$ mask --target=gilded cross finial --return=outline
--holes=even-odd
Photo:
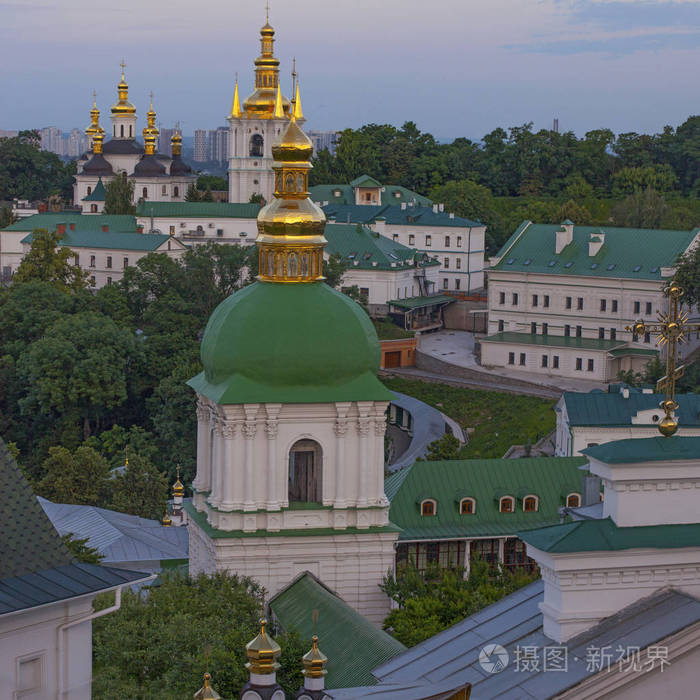
[[[93,94],[94,104],[96,107],[96,90],[93,90]]]
[[[270,7],[269,0],[267,0],[266,5],[266,22],[270,23],[269,22],[269,13]]]
[[[665,397],[659,406],[664,410],[665,416],[658,424],[659,431],[666,437],[672,436],[678,430],[678,419],[673,415],[679,406],[675,399],[675,382],[682,377],[685,369],[684,365],[677,366],[678,358],[678,345],[686,341],[687,334],[694,331],[700,331],[700,323],[688,323],[689,312],[682,310],[680,300],[683,295],[683,290],[677,283],[673,282],[664,290],[669,299],[669,311],[659,313],[659,323],[651,324],[646,323],[642,320],[637,320],[631,327],[627,325],[626,330],[632,332],[635,338],[646,333],[658,333],[657,345],[666,346],[666,373],[656,384],[657,391],[664,391]]]
[[[120,64],[121,68],[122,80],[123,82],[125,75],[124,71],[125,71],[126,64],[123,58]]]

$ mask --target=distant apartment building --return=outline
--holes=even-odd
[[[230,131],[228,127],[218,127],[217,129],[209,130],[207,140],[207,160],[219,163],[227,162],[229,157],[229,137]]]
[[[205,162],[207,159],[207,131],[203,129],[196,129],[194,132],[194,151],[193,160],[197,162]]]
[[[41,150],[48,151],[58,154],[56,155],[64,155],[63,132],[59,129],[55,127],[47,127],[40,130],[41,144]]]
[[[306,132],[313,144],[314,154],[316,154],[325,149],[329,151],[331,155],[334,155],[338,138],[340,132],[334,131],[316,131],[310,130]]]
[[[176,132],[176,128],[160,128],[160,131],[157,149],[159,153],[172,157],[171,146],[171,139]]]
[[[0,138],[13,138],[17,136],[19,131],[15,130],[4,130],[0,129]]]
[[[64,154],[76,158],[78,157],[88,150],[88,140],[82,130],[75,128],[77,129],[72,129],[68,137],[68,144]]]
[[[66,135],[61,129],[54,127],[47,127],[39,130],[42,150],[52,152],[60,156],[67,156],[77,158],[88,149],[88,140],[82,130],[74,128]]]

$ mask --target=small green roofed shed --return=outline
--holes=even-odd
[[[319,648],[328,658],[326,682],[326,688],[343,688],[374,685],[377,681],[370,670],[407,650],[405,646],[367,620],[309,572],[304,572],[271,599],[269,605],[277,621],[286,632],[297,632],[307,641],[315,634],[319,636]],[[318,622],[314,623],[314,611],[318,611]]]
[[[100,175],[97,183],[95,187],[90,194],[84,197],[82,201],[105,201],[106,191]]]

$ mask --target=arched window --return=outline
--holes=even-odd
[[[322,502],[322,449],[318,443],[309,439],[303,439],[296,442],[289,451],[289,467],[288,496],[289,502]]]
[[[133,138],[133,125],[130,125],[129,128],[129,137],[132,138]]]
[[[437,507],[437,502],[433,499],[425,499],[421,501],[420,507],[420,511],[422,516],[432,516],[436,515]]]
[[[264,143],[262,135],[258,134],[254,134],[251,138],[250,143],[249,155],[253,157],[263,157],[263,149]]]
[[[523,512],[536,512],[538,509],[538,500],[537,496],[530,495],[523,498]]]
[[[87,188],[87,194],[88,196],[92,193],[92,189],[89,185]]]
[[[120,130],[120,134],[123,139],[124,136],[124,125],[121,125]]]
[[[142,193],[142,197],[146,200],[148,196],[148,192],[147,187],[143,187]]]
[[[502,513],[507,513],[514,512],[514,498],[510,496],[504,496],[500,498],[499,505],[499,511]]]
[[[462,498],[460,502],[460,514],[475,514],[475,500],[472,498]]]
[[[581,500],[580,494],[576,493],[572,493],[567,495],[566,502],[566,506],[571,508],[575,508],[580,506]]]
[[[173,192],[173,196],[175,197],[179,197],[179,187],[177,186],[175,186]]]
[[[97,213],[97,206],[96,204],[92,204],[91,207],[91,213]]]

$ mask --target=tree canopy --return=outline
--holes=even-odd
[[[113,215],[133,215],[137,212],[134,203],[134,182],[123,176],[118,175],[111,180],[105,187],[105,197],[104,214]]]

